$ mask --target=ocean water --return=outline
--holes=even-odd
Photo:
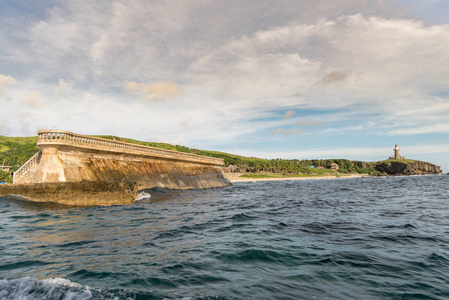
[[[0,197],[0,299],[328,299],[449,299],[449,176],[415,176],[410,177],[393,177],[237,183],[225,189],[183,191],[160,189],[146,190],[146,197],[133,205],[125,206],[78,208],[27,203]]]

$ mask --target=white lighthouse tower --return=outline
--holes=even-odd
[[[389,157],[389,159],[404,159],[404,157],[400,156],[400,152],[399,151],[400,149],[397,144],[396,144],[394,148],[394,156]]]
[[[400,159],[400,155],[399,150],[400,150],[397,144],[396,143],[394,150],[394,158],[396,159]]]

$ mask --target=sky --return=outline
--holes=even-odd
[[[148,141],[165,142],[190,147],[264,158],[308,159],[335,158],[369,161],[384,160],[393,154],[394,144],[399,145],[403,157],[427,161],[441,166],[444,172],[449,172],[449,0],[234,0],[160,0],[72,0],[0,1],[0,136],[35,136],[40,129],[65,130],[88,135],[108,134]]]

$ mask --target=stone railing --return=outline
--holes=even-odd
[[[66,131],[50,130],[42,130],[38,132],[38,140],[37,145],[64,144],[100,150],[119,152],[135,152],[132,154],[138,154],[175,160],[201,163],[215,165],[224,165],[223,159],[214,158],[210,157],[175,151],[140,145],[124,142],[82,135]]]
[[[39,151],[29,159],[26,163],[15,172],[13,174],[13,183],[16,183],[17,179],[18,180],[26,173],[35,165],[39,164],[42,155],[42,151]]]

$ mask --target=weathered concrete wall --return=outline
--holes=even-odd
[[[125,181],[136,182],[138,189],[156,187],[162,187],[183,189],[192,188],[214,188],[229,185],[228,181],[223,176],[219,167],[190,163],[178,162],[156,158],[127,154],[110,153],[103,151],[85,149],[68,146],[51,146],[42,148],[42,156],[39,163],[32,168],[20,179],[20,183],[63,182],[98,181],[107,181],[116,182]]]
[[[212,158],[131,144],[88,137],[60,131],[45,131],[43,137],[43,132],[39,132],[38,146],[43,150],[40,159],[23,174],[16,179],[16,183],[25,184],[30,183],[59,182],[103,181],[116,182],[127,181],[136,183],[139,189],[155,187],[162,187],[182,189],[193,188],[215,188],[230,185],[229,180],[224,177],[221,171],[222,160]],[[63,133],[55,137],[54,133]]]

